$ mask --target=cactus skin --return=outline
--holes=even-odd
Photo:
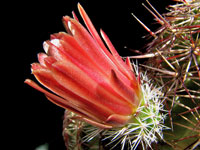
[[[187,1],[185,0],[179,0],[180,3],[168,7],[169,12],[165,14],[156,16],[156,20],[162,25],[157,31],[149,33],[154,37],[152,42],[148,44],[145,55],[131,58],[145,58],[149,57],[145,65],[141,65],[149,72],[148,77],[154,80],[155,85],[163,86],[163,90],[165,94],[165,105],[169,114],[165,124],[173,129],[164,132],[164,139],[165,143],[160,143],[157,147],[159,150],[172,149],[178,150],[199,148],[200,143],[199,139],[200,135],[200,67],[200,0]]]
[[[67,110],[65,110],[63,125],[63,134],[65,145],[67,149],[68,150],[96,150],[94,149],[102,150],[101,139],[101,134],[98,134],[102,131],[101,130],[97,131],[97,134],[92,136],[87,136],[88,139],[84,139],[85,136],[86,138],[86,135],[91,133],[93,130],[88,131],[87,129],[92,129],[96,130],[97,129],[93,127],[85,122],[81,121],[80,120],[80,116],[79,116],[74,113]]]

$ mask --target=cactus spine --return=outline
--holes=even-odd
[[[155,9],[151,6],[155,13],[151,12],[156,18],[157,22],[161,24],[161,27],[155,32],[148,30],[154,38],[147,46],[146,52],[144,55],[133,57],[131,58],[148,58],[147,62],[141,66],[146,69],[148,69],[149,75],[148,73],[149,78],[153,79],[155,84],[163,87],[164,96],[166,109],[168,110],[168,119],[166,119],[166,125],[171,127],[172,130],[165,131],[164,140],[168,145],[163,144],[159,145],[159,149],[175,149],[179,150],[188,149],[196,149],[200,143],[199,136],[200,138],[200,107],[199,103],[200,97],[200,26],[200,0],[179,0],[180,3],[168,7],[169,12],[161,16]]]

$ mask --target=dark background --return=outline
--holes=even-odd
[[[49,150],[63,150],[65,149],[62,137],[62,120],[64,110],[53,104],[47,100],[44,95],[28,86],[23,83],[26,78],[30,78],[35,80],[30,70],[30,64],[37,61],[37,53],[43,51],[42,45],[43,41],[48,40],[51,33],[52,34],[64,30],[61,19],[65,15],[71,15],[71,11],[74,10],[79,18],[77,7],[77,3],[80,2],[87,12],[94,24],[97,30],[101,28],[105,31],[119,52],[121,56],[134,55],[130,50],[131,49],[140,49],[149,41],[141,37],[148,34],[138,22],[133,17],[130,13],[133,13],[145,23],[149,27],[154,31],[159,25],[154,24],[153,18],[142,5],[142,3],[146,3],[145,0],[114,1],[90,0],[67,0],[63,1],[57,0],[53,1],[39,1],[7,2],[7,8],[3,15],[6,20],[2,22],[6,26],[5,30],[6,34],[3,38],[6,42],[2,42],[2,51],[6,53],[1,55],[3,61],[2,66],[2,83],[5,78],[6,84],[2,93],[2,101],[6,103],[2,105],[4,110],[2,115],[6,118],[5,124],[7,131],[4,139],[9,141],[6,146],[8,150],[13,148],[21,150],[33,150],[40,145],[47,143],[49,144]],[[162,13],[166,12],[165,7],[175,2],[169,0],[151,0],[151,2],[161,14]],[[125,46],[129,48],[128,50],[124,48]],[[3,48],[3,44],[7,47]]]

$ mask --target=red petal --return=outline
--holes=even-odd
[[[46,87],[58,95],[66,99],[72,103],[78,108],[76,109],[82,109],[85,111],[90,112],[89,114],[93,116],[93,115],[102,120],[104,120],[112,113],[111,110],[110,110],[103,105],[98,104],[97,97],[94,96],[94,93],[92,96],[92,91],[90,92],[86,89],[85,89],[78,84],[72,79],[70,77],[64,76],[60,73],[54,71],[53,73],[49,70],[41,69],[39,70],[35,70],[33,73],[40,83],[41,83]]]
[[[69,27],[72,33],[73,31],[73,35],[79,45],[85,50],[87,54],[90,58],[95,59],[96,64],[102,69],[100,70],[104,70],[104,72],[109,73],[110,73],[111,69],[115,70],[116,73],[119,74],[119,78],[121,78],[127,85],[131,85],[130,80],[127,79],[124,74],[123,74],[118,70],[118,66],[116,66],[116,62],[115,64],[112,59],[105,54],[105,53],[97,44],[85,28],[76,21],[67,17],[64,17],[65,24],[68,24],[68,29]]]
[[[98,121],[102,121],[98,119],[101,119],[99,118],[94,116],[95,114],[95,110],[94,113],[89,113],[86,111],[85,111],[78,106],[71,102],[67,100],[57,96],[45,90],[39,86],[34,82],[32,80],[26,79],[25,82],[27,84],[41,92],[45,94],[49,100],[56,104],[57,105],[66,109],[68,109],[73,112],[79,114],[77,115],[82,115],[80,116],[84,117]],[[90,111],[93,107],[90,107],[92,108],[88,111]]]
[[[108,57],[97,44],[85,28],[80,24],[76,21],[72,19],[69,20],[69,18],[64,17],[64,20],[73,34],[73,36],[82,48],[86,51],[87,55],[91,58],[95,59],[96,63],[103,68],[101,69],[103,70],[110,71],[111,68],[116,68],[116,67],[113,63]]]
[[[48,53],[59,61],[63,61],[61,62],[65,63],[65,61],[71,61],[75,63],[84,70],[92,70],[93,73],[91,74],[98,74],[102,77],[104,77],[106,75],[104,70],[101,70],[97,65],[94,60],[87,55],[85,51],[81,48],[75,40],[74,38],[67,34],[61,33],[55,35],[53,36],[61,39],[55,39],[59,41],[59,47],[58,47],[49,41],[47,41],[45,45],[49,44],[48,45]],[[108,72],[107,75],[108,77]]]
[[[44,69],[47,68],[38,63],[33,63],[32,62],[31,67],[32,72],[34,70],[40,69]]]
[[[76,12],[72,11],[73,18],[79,22],[78,18],[75,13]]]
[[[107,36],[103,31],[101,31],[102,33],[101,34],[112,53],[116,61],[113,60],[110,54],[104,44],[97,32],[90,19],[87,14],[83,8],[80,4],[78,4],[78,8],[81,15],[88,29],[95,40],[99,45],[105,53],[119,68],[119,69],[131,79],[135,76],[134,75],[125,64],[117,52]]]
[[[134,72],[133,67],[130,61],[130,58],[128,57],[126,57],[126,63],[128,67],[129,67],[132,72]]]
[[[97,42],[104,52],[115,64],[123,73],[131,79],[135,76],[134,75],[125,64],[117,52],[112,44],[109,39],[103,31],[101,31],[103,36],[102,36],[110,49],[115,59],[114,61],[113,58],[108,51],[104,44],[95,28],[92,23],[90,19],[87,14],[83,8],[80,4],[78,4],[78,8],[81,15],[88,29],[96,42]]]
[[[51,67],[53,63],[57,62],[55,58],[51,56],[49,56],[45,58],[44,61],[44,62],[47,67]]]
[[[69,62],[68,64],[64,65],[62,64],[64,63],[57,63],[52,66],[58,71],[62,72],[62,74],[57,73],[59,72],[54,73],[54,76],[58,82],[66,88],[71,89],[77,94],[98,106],[99,107],[106,112],[112,112],[122,114],[126,114],[124,115],[130,114],[133,112],[133,108],[130,103],[126,101],[115,92],[113,90],[109,90],[113,88],[108,86],[110,85],[105,86],[106,82],[99,81],[95,78],[93,79],[75,65]],[[72,80],[76,79],[76,81]]]
[[[106,122],[107,123],[115,125],[115,126],[117,125],[121,126],[119,125],[124,125],[125,124],[130,120],[132,116],[126,116],[115,114],[114,114],[110,116],[109,117]]]
[[[54,102],[60,106],[66,108],[68,108],[69,102],[66,100],[51,93],[45,90],[39,86],[33,81],[29,79],[26,79],[25,82],[27,84],[39,91],[43,93],[47,96],[51,98],[52,99],[54,99]]]
[[[139,106],[139,101],[140,101],[137,96],[135,90],[136,89],[131,88],[126,85],[121,81],[120,80],[117,76],[115,72],[112,69],[111,79],[111,83],[113,88],[123,97],[130,103],[134,106],[133,107],[137,108],[138,104]]]
[[[81,117],[80,119],[82,120],[81,118],[84,117],[82,118],[87,118],[89,121],[89,119],[93,119],[94,122],[100,122],[103,120],[99,120],[101,119],[97,116],[95,116],[96,114],[90,111],[93,111],[90,109],[84,110],[83,108],[79,108],[78,106],[73,105],[73,103],[69,102],[67,105],[66,101],[64,104],[61,100],[60,102],[60,99],[56,99],[51,97],[46,96],[48,97],[46,98],[55,104],[63,108],[71,111],[77,114],[78,115],[82,116]]]
[[[104,123],[97,122],[93,120],[86,118],[80,118],[80,120],[82,120],[86,122],[87,122],[92,125],[100,128],[109,129],[113,128],[113,126],[109,124],[107,124],[103,122]]]
[[[45,53],[39,53],[38,56],[38,60],[42,66],[45,66],[44,60],[47,56],[48,57]]]
[[[85,50],[81,47],[80,46],[73,37],[67,34],[63,33],[60,33],[56,35],[60,40],[60,42],[62,46],[60,49],[62,48],[62,49],[65,53],[65,55],[69,55],[68,58],[71,57],[71,61],[73,58],[73,61],[78,63],[86,68],[93,70],[93,72],[96,72],[100,74],[101,75],[103,74],[108,75],[108,73],[107,73],[98,66],[98,64],[96,64],[95,59],[91,58]]]
[[[44,42],[45,47],[48,47],[48,53],[47,51],[48,55],[49,55],[53,57],[58,61],[64,61],[68,59],[69,59],[70,55],[67,53],[66,52],[62,46],[62,45],[59,39],[52,39],[54,40]]]
[[[96,92],[98,95],[103,104],[108,107],[108,108],[114,112],[113,114],[128,115],[132,114],[134,111],[134,107],[122,97],[112,89],[112,87],[107,86],[109,85],[100,84],[99,85],[96,89]]]
[[[55,70],[57,74],[57,71],[63,74],[62,77],[65,78],[66,76],[66,79],[71,78],[74,80],[76,80],[77,83],[82,86],[86,88],[91,87],[89,88],[94,89],[98,84],[98,82],[104,82],[100,80],[94,76],[95,77],[90,77],[96,73],[93,74],[88,72],[87,73],[85,72],[76,65],[69,61],[66,62],[58,62],[52,65],[54,66],[52,66]],[[68,86],[68,84],[65,85]],[[63,80],[65,80],[64,78]]]
[[[90,19],[85,11],[82,6],[78,3],[78,8],[82,18],[83,18],[84,22],[86,25],[89,31],[95,40],[104,51],[108,56],[109,51],[108,53],[108,51],[104,44],[95,28],[92,23]]]
[[[104,30],[101,30],[101,34],[104,40],[108,46],[110,50],[113,55],[113,56],[117,63],[117,65],[122,73],[128,77],[129,79],[134,80],[135,80],[136,82],[135,77],[133,73],[127,66],[122,59],[112,44],[110,40],[107,35],[102,31]]]

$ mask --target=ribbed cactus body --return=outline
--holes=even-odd
[[[151,54],[152,58],[149,58],[144,67],[149,70],[148,76],[154,80],[155,85],[163,86],[163,90],[165,94],[165,106],[169,113],[168,118],[165,122],[169,126],[173,129],[165,132],[164,137],[165,142],[171,146],[166,146],[166,144],[159,145],[160,149],[164,149],[168,147],[168,149],[180,149],[180,150],[189,148],[192,149],[196,148],[199,143],[200,133],[200,89],[200,17],[200,1],[196,0],[193,1],[183,1],[179,4],[173,5],[168,8],[169,12],[163,15],[164,20],[160,19],[159,22],[162,26],[155,32],[154,40],[148,44],[147,54]]]

